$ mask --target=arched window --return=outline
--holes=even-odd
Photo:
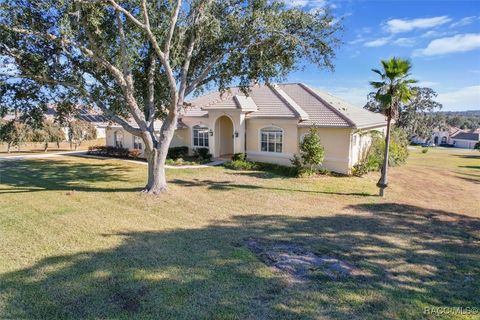
[[[143,140],[139,137],[137,136],[133,136],[133,141],[134,149],[137,149],[142,150],[143,148]]]
[[[273,127],[267,127],[260,130],[261,139],[260,148],[261,146],[261,151],[266,152],[274,152],[281,153],[283,148],[283,131],[281,128]]]
[[[116,147],[123,148],[123,132],[121,131],[115,131],[114,136],[114,142]]]
[[[193,146],[196,147],[208,147],[209,145],[209,138],[208,127],[199,125],[197,125],[193,127]]]

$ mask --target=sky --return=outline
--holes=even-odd
[[[334,15],[339,18],[343,27],[340,37],[343,43],[336,49],[335,68],[333,72],[319,69],[314,66],[308,66],[303,70],[292,73],[288,78],[288,82],[303,82],[331,93],[357,106],[363,106],[370,91],[368,81],[377,80],[371,68],[380,68],[380,60],[395,57],[408,58],[412,63],[412,78],[419,81],[418,85],[433,88],[438,94],[437,100],[444,105],[442,111],[480,110],[480,1],[441,1],[411,1],[374,1],[346,0],[342,1],[324,0],[284,0],[290,6],[298,6],[305,10],[316,10],[329,7]]]

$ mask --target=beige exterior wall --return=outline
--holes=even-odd
[[[124,128],[118,127],[108,127],[106,130],[106,142],[107,146],[115,146],[115,133],[118,132],[122,134],[123,134],[123,148],[132,149],[133,149],[134,144],[133,139],[133,135],[123,129]]]
[[[183,146],[188,146],[191,152],[193,147],[192,127],[196,125],[206,126],[214,132],[213,136],[209,136],[209,145],[210,151],[215,157],[219,156],[218,152],[219,148],[215,148],[215,139],[220,143],[221,133],[217,134],[217,121],[221,116],[226,115],[233,121],[233,131],[238,131],[239,135],[233,139],[234,147],[234,153],[246,152],[249,159],[253,161],[274,163],[289,166],[294,155],[299,153],[299,144],[304,135],[309,132],[309,128],[298,127],[297,120],[272,118],[256,119],[245,119],[243,114],[233,111],[232,114],[216,111],[211,111],[209,117],[185,117],[181,120],[189,128],[177,129],[170,147]],[[325,153],[323,167],[328,170],[349,175],[352,167],[362,159],[362,155],[368,148],[371,142],[371,138],[367,131],[372,130],[385,131],[384,127],[359,131],[348,128],[317,128]],[[277,127],[283,129],[283,145],[282,153],[268,152],[262,152],[260,144],[260,130],[266,127]],[[114,146],[114,133],[118,131],[123,132],[123,148],[133,148],[133,136],[121,128],[115,128],[109,127],[106,132],[106,141],[108,146]],[[245,148],[245,132],[246,134],[246,151]]]
[[[184,128],[180,129],[177,129],[175,132],[171,142],[170,147],[175,147],[186,146],[190,147],[189,139],[189,135],[190,129],[188,128]]]
[[[350,157],[350,144],[352,137],[352,129],[348,128],[317,128],[318,133],[325,152],[324,157],[324,161],[322,165],[325,169],[336,172],[346,174],[350,173],[351,164]],[[299,128],[299,134],[298,143],[303,136],[309,132],[310,128]]]
[[[290,166],[294,154],[298,152],[298,131],[297,120],[285,119],[276,119],[270,118],[260,119],[250,119],[246,120],[246,129],[247,137],[246,152],[249,159],[253,161],[276,163],[282,165]],[[277,127],[283,129],[283,144],[282,153],[268,152],[262,152],[260,144],[260,130],[266,127]]]

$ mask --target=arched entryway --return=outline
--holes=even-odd
[[[221,116],[216,120],[215,127],[215,152],[216,156],[220,156],[221,157],[233,155],[234,151],[234,128],[232,120],[227,116]]]

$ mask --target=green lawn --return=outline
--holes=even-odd
[[[431,149],[426,155],[414,150],[407,166],[392,169],[391,184],[384,199],[377,197],[375,185],[378,175],[372,174],[364,178],[323,176],[309,179],[291,179],[260,172],[239,172],[218,168],[169,170],[170,192],[157,198],[139,193],[145,181],[146,166],[117,160],[100,160],[72,157],[0,162],[0,318],[47,318],[224,319],[339,318],[343,319],[432,318],[480,318],[480,315],[423,315],[424,307],[439,306],[480,308],[480,153],[451,149]],[[265,265],[246,248],[243,240],[250,237],[293,241],[304,245],[316,252],[347,261],[363,271],[365,277],[336,280],[317,274],[305,283],[292,282],[288,276]]]

